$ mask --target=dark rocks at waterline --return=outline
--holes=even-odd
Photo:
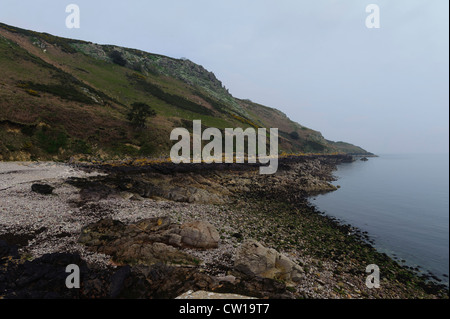
[[[163,199],[180,202],[207,204],[223,204],[231,202],[235,195],[252,196],[259,194],[278,200],[286,200],[290,202],[295,202],[305,198],[307,194],[318,194],[338,189],[329,182],[333,180],[331,173],[336,164],[352,159],[352,156],[321,156],[311,157],[305,156],[297,157],[280,158],[278,170],[276,174],[270,176],[257,174],[259,166],[254,164],[238,164],[216,163],[210,165],[192,164],[182,164],[178,165],[171,163],[154,164],[150,166],[112,165],[92,166],[108,173],[108,175],[89,179],[69,179],[69,183],[81,189],[80,196],[82,201],[94,201],[105,198],[117,196],[124,192],[133,194],[139,198]]]
[[[46,184],[33,184],[31,187],[32,191],[37,193],[45,195],[49,195],[53,193],[54,187],[51,186]]]
[[[368,158],[364,157],[359,160],[361,161],[368,161]]]

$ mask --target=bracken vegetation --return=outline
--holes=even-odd
[[[131,83],[139,90],[143,91],[152,95],[169,104],[192,112],[201,114],[206,115],[213,115],[212,111],[205,107],[201,105],[191,101],[179,95],[175,95],[168,93],[164,92],[161,88],[145,80],[145,77],[136,73],[132,73],[134,74],[128,75]]]
[[[0,24],[0,62],[2,73],[0,84],[0,98],[2,106],[0,110],[0,160],[31,159],[67,159],[78,154],[91,159],[116,159],[126,156],[167,156],[173,144],[169,137],[172,129],[181,126],[191,129],[193,120],[201,120],[203,128],[214,127],[219,129],[243,127],[261,128],[279,128],[279,150],[288,154],[303,153],[334,153],[344,151],[348,153],[366,153],[362,149],[346,143],[334,143],[323,138],[320,133],[304,127],[292,121],[278,110],[260,105],[249,100],[241,100],[233,97],[213,73],[187,59],[177,59],[143,51],[68,39]],[[151,106],[152,112],[146,117],[137,113],[132,117],[133,105],[137,102]],[[46,133],[43,127],[57,131],[53,137]]]

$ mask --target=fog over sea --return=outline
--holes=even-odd
[[[376,248],[394,258],[400,263],[415,267],[420,266],[422,271],[432,273],[448,286],[449,262],[449,154],[436,155],[381,155],[366,162],[358,161],[339,165],[334,175],[339,179],[332,184],[341,186],[337,191],[313,197],[311,202],[328,215],[335,217],[343,222],[367,231]]]

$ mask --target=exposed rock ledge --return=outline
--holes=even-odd
[[[199,264],[198,260],[192,256],[173,247],[188,247],[200,249],[217,248],[219,240],[219,234],[215,228],[210,223],[202,221],[195,221],[186,223],[179,225],[171,222],[169,217],[160,217],[141,220],[138,222],[126,225],[119,221],[110,219],[103,219],[82,229],[79,242],[87,246],[89,250],[112,256],[112,260],[116,263],[121,264],[128,264],[132,265],[139,264],[151,265],[160,262],[171,264]]]

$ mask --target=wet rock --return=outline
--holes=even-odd
[[[32,191],[40,194],[47,195],[52,194],[52,193],[54,189],[52,186],[45,184],[33,184],[31,187]]]

